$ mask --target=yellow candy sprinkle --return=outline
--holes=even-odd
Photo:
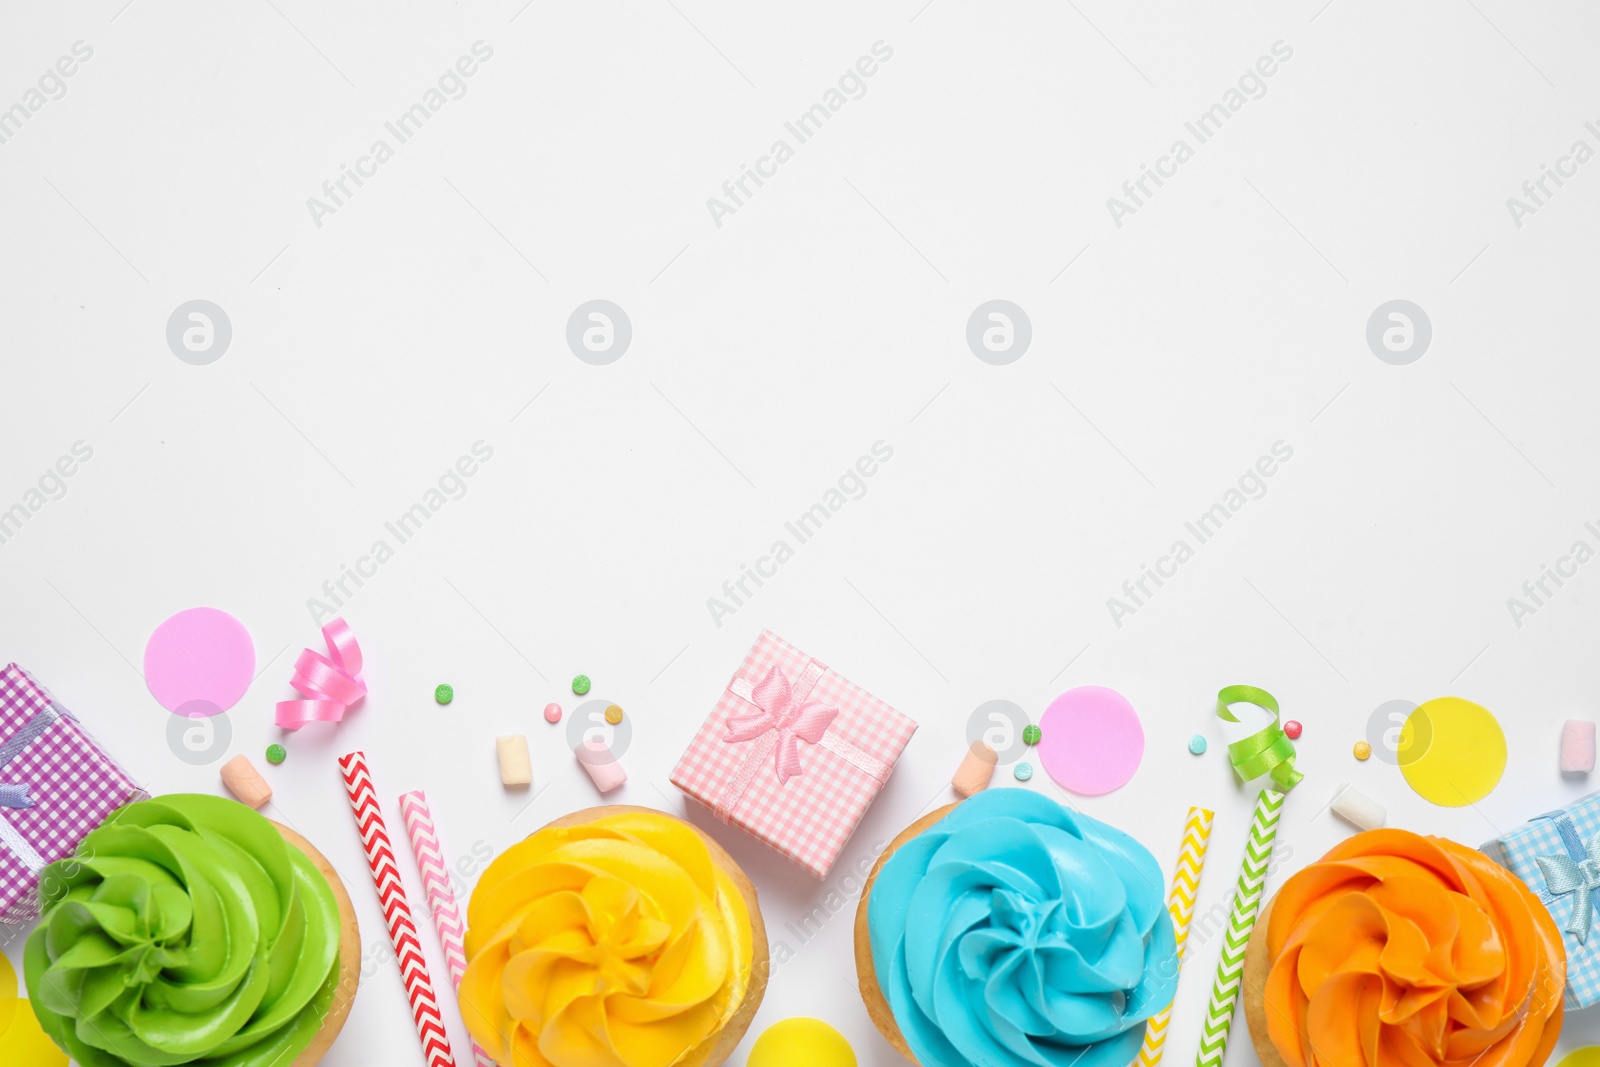
[[[621,723],[624,715],[623,711],[618,705],[612,704],[605,709],[604,716],[608,723],[614,725]]]
[[[1353,747],[1353,754],[1357,760],[1365,761],[1370,758],[1372,751],[1371,746],[1367,741],[1363,740],[1355,743]]]

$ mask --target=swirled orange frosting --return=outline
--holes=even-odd
[[[471,896],[466,951],[470,962],[459,994],[463,1015],[472,1037],[506,1067],[699,1067],[713,1049],[709,1044],[744,1002],[752,977],[753,931],[749,911],[737,884],[713,862],[708,847],[692,827],[666,815],[628,811],[578,826],[543,829],[507,851],[488,868]]]
[[[1566,959],[1559,931],[1546,910],[1522,882],[1481,853],[1447,840],[1384,828],[1356,835],[1287,881],[1273,904],[1267,933],[1270,968],[1265,993],[1269,1040],[1290,1067],[1540,1067],[1551,1052],[1562,1026]]]

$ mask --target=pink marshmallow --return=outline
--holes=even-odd
[[[1560,772],[1587,774],[1594,769],[1596,761],[1596,725],[1593,721],[1567,720],[1562,729],[1560,748]]]
[[[597,736],[592,736],[575,750],[575,755],[592,779],[598,791],[604,795],[626,783],[627,774],[604,740]]]

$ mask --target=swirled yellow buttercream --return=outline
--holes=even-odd
[[[739,1008],[749,988],[753,955],[751,916],[739,888],[713,861],[707,846],[692,826],[654,812],[609,815],[579,826],[543,828],[494,860],[476,887],[469,903],[466,947],[469,963],[460,994],[463,1015],[473,1038],[505,1067],[699,1067],[712,1050],[715,1038]]]

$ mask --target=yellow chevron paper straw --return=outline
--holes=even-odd
[[[1194,910],[1214,819],[1214,812],[1200,807],[1190,807],[1178,858],[1167,900],[1167,907],[1173,922],[1176,939],[1177,959],[1181,963]],[[1150,1019],[1137,1060],[1138,1067],[1154,1067],[1161,1059],[1172,1006],[1171,1004]]]

